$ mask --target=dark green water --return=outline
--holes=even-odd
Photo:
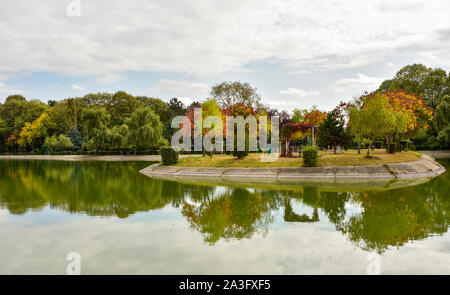
[[[66,257],[69,252],[78,252],[81,256],[81,270],[83,274],[219,274],[226,273],[249,274],[365,274],[369,263],[368,254],[376,252],[380,256],[381,273],[450,274],[450,193],[448,172],[423,184],[390,190],[333,188],[321,186],[262,187],[252,186],[195,185],[152,179],[136,172],[148,164],[142,163],[30,161],[7,161],[0,161],[0,274],[65,274],[67,264]],[[450,160],[440,161],[449,170]]]

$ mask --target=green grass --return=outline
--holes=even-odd
[[[357,154],[357,150],[348,150],[340,154],[334,154],[331,152],[320,151],[317,166],[352,166],[373,165],[413,161],[420,159],[420,153],[410,151],[408,152],[401,152],[394,154],[387,154],[384,149],[376,149],[369,154],[373,157],[369,159],[365,158],[366,150],[362,150],[361,154]],[[299,158],[297,153],[294,158],[287,158],[281,157],[275,162],[261,162],[260,159],[261,154],[252,153],[247,157],[240,160],[230,155],[214,155],[211,160],[210,156],[186,158],[180,159],[176,166],[189,167],[298,167],[303,166],[303,160]]]

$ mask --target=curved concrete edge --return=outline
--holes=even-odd
[[[140,173],[149,176],[163,176],[166,178],[178,179],[187,177],[191,178],[220,179],[224,180],[231,179],[268,181],[266,180],[279,181],[306,180],[314,181],[361,180],[387,180],[419,178],[428,178],[436,176],[446,171],[444,167],[438,163],[431,157],[423,154],[420,160],[408,162],[366,166],[346,166],[324,167],[315,167],[255,168],[233,168],[199,167],[163,166],[159,164],[153,164],[141,170]]]

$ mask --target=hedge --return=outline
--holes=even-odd
[[[386,150],[388,154],[393,154],[401,150],[401,148],[399,144],[397,143],[388,143],[386,146]]]
[[[162,161],[163,165],[169,165],[176,164],[178,161],[178,153],[171,147],[161,147],[160,150]]]
[[[305,166],[316,166],[317,164],[318,152],[318,148],[315,146],[306,146],[308,147],[304,147],[302,150],[303,161]]]

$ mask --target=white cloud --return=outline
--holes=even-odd
[[[319,93],[319,91],[307,91],[302,89],[294,88],[287,88],[289,89],[279,91],[279,94],[284,96],[293,97],[307,97],[313,95],[315,95]]]
[[[289,88],[284,90],[280,90],[278,93],[279,98],[274,100],[265,100],[262,102],[267,104],[271,107],[277,109],[291,111],[296,108],[309,108],[317,103],[317,99],[316,95],[320,93],[320,91],[310,91],[298,88]]]
[[[56,0],[31,1],[21,0],[3,0],[2,4],[9,9],[0,10],[0,39],[3,45],[0,57],[0,71],[15,71],[24,70],[57,72],[69,74],[92,74],[101,77],[110,73],[128,71],[167,71],[206,75],[241,70],[249,63],[272,59],[294,70],[327,70],[359,66],[378,61],[406,49],[441,52],[440,60],[448,60],[450,40],[442,34],[450,29],[448,18],[450,7],[446,0],[427,1],[397,1],[393,4],[391,0],[349,2],[344,0],[336,0],[331,2],[272,0],[262,2],[255,0],[203,1],[184,1],[180,0],[162,1],[117,1],[103,0],[83,2],[81,17],[68,17],[65,12],[67,3]]]
[[[0,94],[12,95],[13,94],[22,94],[27,93],[27,91],[20,89],[19,89],[12,85],[10,85],[0,82]]]
[[[85,89],[83,86],[76,84],[74,84],[70,87],[74,90],[81,91]]]
[[[357,94],[364,91],[368,91],[369,92],[377,89],[380,85],[384,79],[375,77],[370,77],[363,74],[357,74],[357,78],[346,78],[335,81],[331,86],[331,90],[337,92],[352,92],[352,94]]]
[[[124,76],[120,74],[114,73],[108,73],[98,78],[97,81],[103,84],[114,84],[118,82],[124,78]]]
[[[206,84],[202,83],[187,81],[183,80],[183,81],[172,80],[168,79],[162,79],[156,83],[153,87],[149,89],[152,92],[162,93],[167,95],[178,96],[184,97],[185,99],[188,97],[195,97],[198,99],[203,99],[207,95],[209,88]]]

